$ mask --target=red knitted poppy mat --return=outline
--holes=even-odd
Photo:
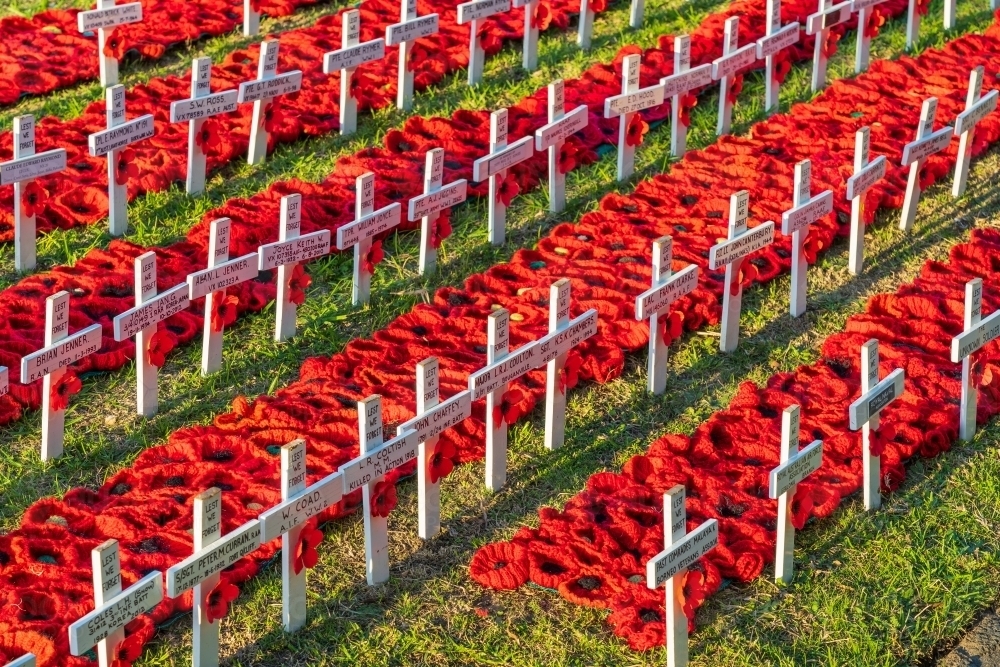
[[[63,10],[57,9],[42,12],[31,17],[7,17],[0,20],[0,105],[14,104],[21,96],[44,94],[85,81],[96,79],[98,75],[97,35],[81,33],[78,28],[76,9]],[[132,51],[149,60],[158,60],[174,45],[229,32],[242,23],[243,0],[142,0],[143,20],[138,23],[122,26],[112,32],[108,54],[120,60]],[[256,0],[255,4],[259,12],[274,17],[290,15],[301,7],[316,4],[321,0]]]
[[[270,396],[234,400],[233,409],[210,425],[180,429],[95,490],[80,488],[31,505],[17,530],[0,537],[0,588],[9,592],[0,609],[0,647],[30,645],[54,665],[88,664],[68,657],[65,626],[92,608],[89,550],[109,537],[120,540],[124,583],[130,584],[151,570],[164,569],[191,553],[191,498],[212,485],[224,490],[223,532],[228,532],[278,501],[278,447],[298,437],[307,440],[310,484],[357,455],[356,401],[374,392],[383,395],[384,421],[390,427],[414,415],[414,363],[434,354],[442,360],[440,379],[445,397],[466,388],[468,374],[485,363],[486,319],[495,303],[512,311],[511,341],[516,347],[546,332],[548,285],[564,275],[573,281],[574,315],[592,307],[599,311],[599,333],[572,353],[566,380],[606,381],[621,371],[625,353],[645,347],[647,328],[633,321],[633,297],[649,284],[649,242],[664,233],[673,233],[678,264],[705,262],[702,252],[723,230],[726,202],[717,195],[741,188],[750,189],[754,224],[790,206],[791,163],[812,155],[816,182],[841,194],[854,128],[871,124],[873,150],[898,157],[899,146],[915,123],[921,98],[934,90],[947,116],[960,107],[969,64],[982,58],[991,63],[987,79],[993,86],[1000,57],[1000,28],[995,23],[984,36],[967,36],[917,57],[876,64],[870,75],[838,83],[811,103],[757,125],[749,138],[727,138],[708,150],[694,153],[670,174],[643,182],[632,197],[610,196],[576,225],[560,225],[532,251],[520,250],[511,262],[470,278],[463,289],[446,288],[369,339],[352,341],[340,355],[306,360],[296,382]],[[805,404],[804,429],[821,429],[832,454],[819,480],[805,485],[815,507],[797,512],[799,517],[831,511],[841,496],[857,487],[857,466],[838,424],[857,377],[853,363],[860,341],[877,334],[882,339],[886,364],[906,364],[909,394],[886,418],[898,425],[895,443],[887,448],[886,469],[890,486],[903,478],[902,459],[922,447],[927,454],[949,441],[950,417],[928,403],[954,393],[955,378],[941,374],[941,343],[959,327],[957,292],[966,272],[984,276],[999,262],[1000,238],[977,233],[973,243],[956,248],[948,265],[929,264],[921,281],[892,297],[874,298],[866,315],[852,318],[848,334],[834,337],[824,348],[825,362],[779,378],[768,392],[741,391],[757,414],[773,418],[789,401],[772,398],[778,388]],[[711,591],[719,575],[748,578],[759,572],[767,556],[765,524],[769,509],[752,504],[753,493],[724,479],[748,484],[739,466],[753,466],[752,455],[735,453],[742,436],[725,430],[725,412],[686,450],[689,469],[708,461],[698,498],[692,497],[692,516],[732,515],[761,522],[725,523],[725,539],[703,588]],[[471,418],[442,435],[439,452],[444,460],[459,463],[483,458],[483,405],[479,402]],[[717,319],[721,277],[705,270],[699,289],[678,302],[675,312],[689,331]],[[537,370],[516,383],[503,411],[509,423],[531,410],[544,393],[544,373]],[[190,595],[167,601],[132,627],[126,649],[137,653],[158,622],[190,607]],[[757,274],[746,281],[768,281],[787,268],[788,243],[784,239],[755,259]],[[902,174],[897,168],[869,194],[869,207],[899,205]],[[272,543],[223,573],[226,583],[245,582],[276,549]],[[838,230],[837,214],[813,226],[818,246],[827,246]],[[413,469],[397,469],[375,502],[387,510],[395,503],[393,482]],[[1000,136],[996,115],[982,125],[977,152]],[[641,458],[629,467],[631,478],[660,480],[655,456],[644,476]],[[322,518],[336,518],[357,509],[360,498],[354,492]],[[732,440],[733,458],[701,451],[715,430],[719,447]],[[614,514],[653,526],[653,516],[615,505]],[[926,177],[930,182],[947,171],[950,158],[930,161]],[[981,404],[983,417],[993,413],[998,399],[987,385]],[[820,418],[809,394],[838,413]],[[647,546],[654,543],[653,527],[639,534]],[[511,574],[528,553],[515,551]],[[774,455],[762,450],[759,467],[771,462]],[[707,487],[720,492],[712,502]],[[988,293],[987,308],[998,302]]]
[[[423,151],[440,146],[446,149],[445,179],[471,178],[473,161],[487,152],[489,112],[457,111],[451,119],[410,118],[401,131],[391,131],[385,138],[385,148],[374,148],[340,159],[334,172],[320,184],[292,181],[273,184],[268,190],[249,199],[236,199],[206,214],[184,241],[157,250],[158,284],[166,287],[183,281],[186,275],[205,266],[208,226],[212,219],[224,216],[232,218],[231,251],[235,255],[256,250],[260,244],[275,240],[280,196],[294,192],[303,194],[303,230],[334,229],[353,220],[355,177],[370,170],[376,174],[376,206],[406,201],[422,192]],[[0,363],[11,368],[11,393],[0,399],[0,425],[18,419],[24,406],[35,409],[40,405],[41,382],[26,386],[18,383],[21,356],[42,346],[45,297],[61,288],[73,291],[71,326],[74,330],[99,321],[110,335],[112,317],[133,306],[133,259],[148,249],[116,240],[105,250],[94,250],[74,265],[31,276],[0,293],[0,315],[12,323],[8,332],[0,331]],[[624,48],[612,64],[593,66],[578,79],[566,81],[566,101],[571,105],[585,104],[592,110],[588,129],[567,143],[561,159],[564,170],[593,160],[596,148],[616,142],[617,120],[607,121],[601,116],[604,99],[620,91],[620,59],[638,49]],[[509,125],[512,137],[531,133],[547,121],[544,89],[510,108]],[[75,368],[79,372],[116,370],[135,354],[132,341],[117,342],[107,335],[98,354],[85,359]],[[710,16],[692,36],[692,62],[707,62],[717,55],[725,13]],[[643,85],[648,85],[673,72],[672,40],[664,39],[660,47],[644,52]],[[237,291],[239,312],[261,310],[275,295],[271,276],[263,273],[261,281],[243,284]],[[546,168],[543,154],[513,168],[509,185],[513,191],[537,187]],[[165,347],[190,341],[199,332],[196,317],[187,311],[167,320],[166,327],[173,335]],[[885,152],[899,156],[907,128],[884,138]],[[669,107],[665,105],[644,115],[652,123],[667,116]],[[789,58],[804,58],[811,49],[804,43],[788,51]],[[683,215],[703,218],[709,213],[701,204]],[[697,154],[681,164],[700,173]],[[889,0],[887,11],[903,11],[903,0]],[[761,141],[751,141],[745,150],[748,154],[765,148]],[[949,112],[955,108],[962,94],[956,83]],[[450,229],[445,215],[439,225],[439,234],[444,237]],[[471,188],[473,194],[486,194],[486,182]],[[729,11],[743,11],[750,2],[733,4]],[[826,118],[809,131],[825,132]],[[717,174],[703,177],[714,183],[728,176]],[[92,196],[107,199],[97,187],[89,188]],[[783,126],[766,131],[783,136]],[[773,165],[775,156],[759,155]],[[753,13],[753,26],[764,16]],[[804,13],[808,0],[795,10]]]

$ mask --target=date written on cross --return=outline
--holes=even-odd
[[[377,479],[416,458],[419,441],[415,431],[407,431],[401,433],[377,448],[343,465],[340,470],[343,476],[343,489],[345,493],[349,493]]]
[[[51,346],[37,351],[22,358],[21,377],[24,384],[30,383],[72,363],[86,356],[96,353],[101,346],[102,332],[102,325],[95,324]]]
[[[157,570],[147,575],[133,586],[114,597],[106,604],[81,618],[69,627],[70,647],[73,655],[80,655],[108,637],[114,631],[123,627],[142,614],[154,608],[162,599],[162,573]]]
[[[564,328],[555,332],[551,333],[536,341],[539,357],[538,362],[539,366],[545,364],[570,350],[597,333],[597,323],[598,315],[596,310],[591,309],[573,320]]]
[[[113,319],[115,340],[122,341],[132,337],[137,333],[189,307],[190,303],[187,284],[179,284],[173,288],[155,297],[142,305],[128,310]]]
[[[261,528],[258,520],[252,520],[200,552],[189,557],[166,571],[168,595],[173,598],[207,578],[223,570],[259,548]]]
[[[472,393],[472,400],[478,400],[495,391],[513,380],[538,367],[540,358],[537,340],[523,346],[503,359],[469,376],[469,389]]]
[[[216,266],[187,275],[187,281],[190,291],[189,298],[195,299],[256,277],[259,272],[257,264],[257,253],[252,253]]]
[[[332,506],[342,498],[342,472],[338,471],[325,477],[306,489],[302,494],[279,504],[260,515],[259,520],[261,528],[259,543],[264,544],[280,536]],[[305,474],[304,469],[300,476],[289,481],[292,486],[304,481]],[[296,452],[304,456],[304,452]]]
[[[286,264],[308,261],[329,254],[331,239],[330,230],[321,230],[287,241],[273,243],[261,246],[259,254],[259,263],[258,267],[260,271],[273,269]]]
[[[661,552],[647,563],[647,586],[651,588],[660,586],[668,579],[674,576],[691,565],[699,558],[713,549],[718,543],[718,523],[716,519],[709,519],[670,548]]]

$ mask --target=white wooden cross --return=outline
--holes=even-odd
[[[589,121],[589,112],[586,105],[580,105],[568,114],[565,113],[564,82],[560,79],[548,85],[548,123],[537,130],[535,134],[535,150],[540,152],[547,149],[548,154],[549,208],[552,213],[562,212],[565,208],[565,174],[559,170],[559,155],[565,140],[588,125]]]
[[[186,280],[191,301],[204,296],[204,332],[202,354],[202,375],[208,375],[221,369],[224,324],[217,332],[213,327],[212,314],[217,305],[214,301],[217,293],[220,298],[226,298],[225,289],[255,278],[259,275],[257,252],[251,253],[233,260],[229,260],[229,252],[231,220],[227,217],[212,221],[210,228],[210,242],[206,269],[189,274]]]
[[[301,194],[290,194],[282,197],[280,207],[280,225],[278,241],[260,246],[258,252],[258,271],[277,269],[276,321],[274,340],[282,343],[295,335],[297,306],[291,299],[291,281],[296,265],[327,255],[330,251],[331,239],[330,231],[325,229],[301,236]]]
[[[720,92],[717,129],[717,136],[730,133],[733,103],[729,95],[729,87],[732,79],[742,69],[757,61],[757,44],[753,43],[739,47],[739,16],[732,16],[726,20],[724,30],[723,55],[712,62],[712,79],[720,81]]]
[[[162,572],[156,571],[150,572],[128,589],[123,590],[120,566],[119,542],[111,538],[92,550],[92,561],[95,609],[69,626],[68,631],[71,653],[75,656],[80,656],[96,646],[98,659],[100,667],[110,667],[117,659],[117,648],[125,637],[125,626],[139,616],[152,610],[163,599]]]
[[[471,415],[472,397],[471,392],[464,390],[440,403],[439,360],[435,357],[430,357],[416,364],[416,417],[398,426],[398,432],[415,431],[418,442],[418,536],[423,539],[430,539],[440,531],[440,479],[430,481],[429,468],[441,432],[458,424]]]
[[[491,491],[497,491],[505,485],[506,477],[508,424],[503,414],[498,421],[493,414],[497,408],[502,409],[503,397],[511,382],[539,366],[540,352],[536,341],[523,345],[514,352],[509,352],[509,336],[510,312],[502,308],[491,313],[488,318],[487,366],[469,376],[468,387],[474,401],[486,397],[486,487]]]
[[[46,298],[45,334],[43,348],[22,358],[21,369],[21,384],[28,384],[43,377],[42,402],[42,425],[41,460],[46,461],[59,457],[63,451],[65,410],[52,408],[52,390],[65,375],[66,367],[84,357],[95,353],[100,349],[102,340],[102,324],[93,324],[70,336],[69,331],[70,293],[65,290]]]
[[[383,442],[383,426],[381,396],[372,395],[358,402],[360,456],[340,466],[344,495],[363,488],[363,507],[367,582],[371,587],[389,580],[389,563],[387,517],[372,515],[374,487],[390,472],[416,459],[418,451],[418,436],[416,431],[399,429],[397,435],[390,440]]]
[[[954,128],[954,135],[961,137],[958,152],[952,191],[953,197],[958,197],[964,194],[966,187],[975,127],[984,117],[995,110],[997,106],[999,92],[995,90],[990,91],[986,96],[980,97],[982,89],[984,70],[983,66],[977,66],[970,74],[970,80],[966,103],[966,109],[957,116]]]
[[[369,301],[372,274],[365,267],[367,257],[372,247],[372,238],[400,224],[401,218],[401,206],[397,201],[376,211],[374,207],[375,193],[375,176],[371,171],[356,178],[356,220],[337,229],[337,239],[336,246],[340,251],[354,246],[352,302],[355,306]]]
[[[257,79],[239,84],[237,101],[241,103],[254,102],[248,157],[248,163],[252,165],[262,163],[266,157],[269,134],[265,125],[266,117],[266,108],[275,98],[297,92],[302,88],[302,71],[296,70],[277,74],[279,47],[279,42],[275,40],[266,40],[261,43]]]
[[[909,50],[913,48],[919,37],[919,32],[921,20],[921,16],[918,7],[919,0],[908,0],[906,32],[906,49]]]
[[[342,497],[342,475],[340,471],[328,475],[311,486],[306,486],[306,442],[300,438],[281,447],[281,472],[282,502],[259,515],[260,535],[260,544],[264,545],[280,536],[282,540],[282,619],[285,632],[294,632],[304,626],[307,617],[306,578],[305,566],[295,573],[296,553],[304,525],[310,519],[336,504]]]
[[[978,393],[972,371],[971,355],[991,341],[1000,336],[1000,310],[996,311],[985,319],[982,318],[982,292],[983,282],[980,277],[966,283],[965,296],[965,319],[963,332],[953,337],[951,347],[951,360],[955,363],[962,362],[962,387],[960,417],[960,438],[965,441],[971,440],[975,435],[977,426],[976,422]]]
[[[343,12],[342,37],[342,48],[325,54],[323,62],[323,72],[328,75],[340,71],[340,135],[354,134],[357,126],[357,100],[352,93],[352,79],[356,68],[363,64],[384,58],[386,43],[381,37],[360,44],[360,10],[353,9]]]
[[[6,664],[6,667],[36,667],[36,659],[34,654],[29,653]]]
[[[261,13],[254,9],[254,0],[243,0],[244,9],[243,14],[243,35],[246,37],[254,36],[259,34]]]
[[[118,185],[116,177],[119,167],[128,165],[119,165],[120,151],[130,145],[153,136],[155,131],[153,114],[146,114],[131,121],[126,121],[125,88],[121,85],[116,85],[106,90],[107,129],[89,135],[89,154],[96,157],[107,156],[107,165],[109,208],[109,228],[111,236],[121,236],[125,234],[128,225],[127,210],[127,182]]]
[[[0,366],[0,397],[6,396],[9,392],[9,369],[5,366]]]
[[[774,238],[774,221],[768,221],[750,230],[746,227],[749,213],[749,192],[744,190],[731,195],[729,217],[728,238],[719,242],[709,250],[709,268],[714,271],[725,265],[725,276],[721,328],[720,348],[721,352],[732,352],[738,347],[742,296],[742,281],[740,277],[740,270],[747,256],[771,244]]]
[[[848,0],[835,5],[829,0],[819,0],[819,8],[817,12],[807,17],[806,28],[806,34],[815,36],[813,66],[811,82],[811,90],[814,94],[826,86],[828,58],[825,52],[827,39],[832,27],[850,20],[852,3]],[[859,29],[863,31],[863,25]]]
[[[66,151],[62,148],[53,149],[36,154],[35,133],[35,123],[33,114],[14,117],[13,128],[13,159],[0,164],[0,186],[14,185],[15,268],[18,272],[33,270],[36,265],[36,214],[32,207],[30,216],[25,210],[25,190],[34,179],[62,171],[66,168]]]
[[[211,93],[211,75],[212,63],[210,57],[195,58],[192,67],[191,98],[171,102],[170,113],[170,122],[175,123],[188,121],[189,125],[188,141],[186,188],[188,195],[204,192],[206,175],[206,158],[205,147],[200,145],[199,138],[206,119],[218,115],[236,111],[238,93],[235,88],[215,93]]]
[[[672,273],[672,238],[666,235],[654,241],[652,251],[652,287],[636,297],[635,308],[635,316],[638,321],[649,320],[649,348],[647,367],[649,392],[656,394],[664,393],[666,387],[667,357],[668,346],[660,332],[660,318],[666,317],[673,302],[691,292],[697,287],[699,270],[696,264],[688,265],[676,274]]]
[[[629,24],[632,29],[640,29],[642,26],[644,18],[644,0],[631,0],[630,11],[630,19]]]
[[[953,133],[952,126],[947,126],[937,131],[933,131],[938,103],[936,96],[923,100],[916,140],[905,145],[902,158],[902,166],[909,166],[910,168],[901,216],[900,229],[907,232],[912,228],[921,193],[920,172],[927,158],[947,148],[950,143]]]
[[[187,283],[181,283],[159,295],[158,290],[155,252],[149,251],[134,259],[134,289],[136,306],[115,317],[113,321],[115,340],[121,342],[135,336],[137,384],[137,413],[149,418],[158,412],[158,368],[149,361],[149,350],[151,338],[157,331],[158,323],[189,307],[190,303]]]
[[[775,77],[776,54],[782,50],[797,43],[800,38],[800,24],[796,21],[785,26],[781,26],[780,0],[767,0],[766,5],[767,26],[765,36],[757,40],[757,59],[765,59],[765,111],[770,112],[776,110],[779,105],[780,84]]]
[[[878,509],[881,503],[880,492],[881,469],[880,456],[871,455],[872,433],[879,428],[879,412],[904,392],[904,370],[900,368],[895,369],[880,381],[878,342],[875,338],[865,343],[861,349],[861,396],[849,405],[849,424],[851,430],[862,429],[864,503],[867,510]]]
[[[688,620],[684,612],[683,586],[688,568],[718,544],[719,529],[717,519],[709,519],[688,534],[685,501],[685,486],[677,485],[664,494],[663,504],[664,526],[664,549],[646,563],[647,587],[654,590],[662,585],[665,586],[665,629],[668,667],[685,667],[688,663]]]
[[[413,72],[409,65],[412,47],[416,40],[437,33],[439,29],[439,15],[435,13],[422,17],[418,16],[416,0],[401,0],[401,22],[387,26],[385,42],[388,47],[399,45],[397,108],[408,111],[412,108],[414,80]]]
[[[142,5],[139,1],[116,6],[115,0],[97,0],[97,9],[80,12],[77,16],[79,32],[84,33],[97,31],[98,40],[97,44],[101,87],[107,88],[118,83],[118,60],[111,56],[106,55],[104,51],[109,31],[120,25],[136,23],[142,20]]]
[[[508,146],[508,110],[504,108],[491,113],[490,138],[490,153],[476,160],[473,165],[473,180],[478,183],[489,178],[488,225],[489,237],[492,244],[498,246],[504,244],[507,205],[499,198],[500,189],[507,176],[509,168],[532,157],[534,153],[532,136],[523,137]]]
[[[792,238],[792,269],[790,307],[791,317],[797,317],[805,313],[807,298],[807,275],[808,263],[805,251],[805,245],[811,224],[833,211],[833,194],[830,189],[811,197],[811,160],[805,160],[795,165],[793,207],[782,214],[782,234]]]
[[[665,89],[662,83],[640,89],[641,54],[635,54],[624,57],[622,65],[622,94],[605,99],[604,117],[609,119],[619,117],[619,130],[617,172],[617,179],[622,182],[634,173],[635,146],[629,145],[627,141],[628,128],[634,116],[639,111],[657,106],[663,103]]]
[[[710,85],[712,81],[712,63],[705,63],[694,68],[690,67],[691,60],[690,39],[688,35],[674,37],[674,73],[670,76],[661,79],[661,84],[664,88],[664,98],[671,97],[671,155],[678,158],[685,155],[688,125],[682,119],[683,97],[692,90]]]
[[[888,162],[885,156],[880,156],[869,163],[870,135],[870,128],[864,127],[856,131],[854,174],[847,180],[846,199],[851,201],[852,205],[849,257],[849,270],[854,276],[861,273],[863,265],[865,223],[864,219],[866,192],[885,176]]]
[[[858,74],[868,69],[870,57],[870,46],[871,38],[866,33],[867,22],[874,6],[885,1],[883,0],[852,0],[850,12],[858,14],[857,23],[857,29],[855,63],[855,73]]]
[[[485,61],[485,52],[480,42],[479,33],[482,20],[493,15],[510,11],[511,7],[511,0],[472,0],[458,5],[458,25],[470,23],[470,33],[468,77],[468,85],[473,86],[481,82]]]
[[[777,532],[775,570],[775,581],[791,582],[794,570],[794,548],[795,528],[792,522],[792,503],[799,483],[822,465],[822,440],[815,440],[803,449],[799,450],[800,428],[800,407],[792,404],[782,412],[782,427],[780,465],[771,470],[769,477],[769,497],[778,500]]]
[[[571,280],[563,278],[550,285],[549,310],[549,333],[537,341],[539,360],[539,366],[546,363],[545,445],[548,450],[558,449],[564,442],[566,398],[567,387],[563,375],[568,352],[573,348],[597,333],[597,311],[591,308],[576,318],[570,320]]]
[[[434,274],[436,266],[437,249],[434,244],[437,223],[441,211],[465,201],[467,196],[467,179],[460,179],[443,186],[444,149],[436,148],[427,152],[425,157],[424,194],[411,198],[408,205],[408,219],[412,221],[421,220],[421,235],[418,267],[420,275]]]
[[[522,67],[529,72],[536,71],[538,63],[538,42],[539,30],[534,17],[541,0],[513,0],[513,8],[524,8],[524,19],[522,57]]]
[[[584,50],[589,50],[591,45],[595,13],[591,7],[592,0],[581,0],[580,8],[578,29],[577,42],[578,46]]]

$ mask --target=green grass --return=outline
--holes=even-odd
[[[943,183],[926,194],[913,234],[897,230],[898,212],[882,216],[867,236],[867,273],[855,279],[846,272],[846,243],[840,241],[810,272],[810,311],[795,321],[787,316],[789,281],[783,278],[744,296],[742,347],[730,356],[717,353],[717,330],[685,338],[671,353],[670,393],[656,398],[645,393],[645,358],[631,356],[620,379],[570,394],[566,448],[551,454],[544,449],[540,415],[512,429],[508,487],[495,495],[484,491],[481,465],[462,466],[442,485],[443,535],[424,544],[416,536],[415,483],[400,485],[400,505],[389,522],[393,580],[375,590],[365,586],[362,523],[356,516],[330,527],[319,565],[310,575],[310,622],[292,638],[280,630],[280,575],[273,567],[247,585],[223,630],[227,665],[418,664],[616,665],[664,664],[663,651],[635,654],[606,630],[603,612],[571,606],[553,593],[530,586],[510,594],[484,590],[469,580],[465,569],[474,549],[534,521],[539,505],[562,505],[595,471],[615,469],[665,431],[688,432],[729,401],[740,380],[758,380],[816,359],[818,345],[873,293],[891,291],[930,257],[940,258],[974,226],[994,225],[1000,204],[988,178],[1000,169],[1000,153],[994,151],[971,171],[969,195],[953,203]],[[702,609],[693,648],[696,663],[710,665],[911,665],[953,639],[978,611],[997,598],[998,462],[992,448],[1000,429],[992,425],[975,441],[933,461],[911,465],[907,483],[877,514],[864,514],[855,499],[831,518],[799,533],[797,579],[791,587],[776,587],[765,578],[720,592]],[[0,526],[12,528],[29,502],[79,484],[94,486],[181,425],[209,422],[239,393],[257,395],[293,380],[304,356],[337,352],[353,337],[367,335],[442,285],[456,284],[530,244],[560,220],[575,220],[607,191],[627,191],[636,180],[668,168],[668,127],[653,130],[638,153],[637,176],[627,184],[614,184],[614,154],[568,178],[569,211],[558,218],[549,216],[543,191],[519,197],[509,214],[509,244],[497,250],[486,243],[485,208],[479,200],[459,210],[436,277],[416,276],[416,238],[410,233],[391,238],[387,263],[376,276],[371,307],[350,308],[350,258],[333,256],[310,265],[314,283],[299,318],[299,335],[287,345],[272,344],[273,306],[230,329],[223,372],[201,379],[196,344],[181,350],[161,372],[162,411],[150,421],[133,415],[134,368],[91,380],[68,412],[67,456],[50,464],[38,462],[39,419],[36,413],[4,432],[8,445],[0,449]],[[178,238],[204,211],[231,196],[244,196],[279,178],[319,178],[344,153],[377,140],[403,117],[388,110],[364,121],[357,137],[316,139],[279,150],[263,169],[236,167],[212,179],[208,197],[190,202],[178,191],[143,198],[132,206],[136,242],[165,243]],[[516,67],[520,55],[512,48],[489,62],[484,89],[469,92],[458,75],[433,95],[418,97],[418,113],[446,113],[455,108],[495,107],[539,87],[554,76],[575,74],[592,62],[608,61],[620,44],[635,40],[624,27],[628,11],[620,6],[598,21],[594,53],[574,56],[572,35],[547,37],[541,50],[543,73],[528,77]],[[93,227],[48,235],[39,253],[46,265],[68,262],[108,240]],[[140,665],[189,665],[190,619],[183,617],[159,635]],[[639,43],[693,22],[713,5],[702,4],[693,15],[677,16],[670,8],[651,8]],[[738,133],[760,118],[763,89],[760,74],[749,77],[733,121]],[[706,96],[694,113],[690,147],[705,146],[713,140],[716,96]],[[808,67],[796,67],[783,89],[782,105],[808,98]],[[875,43],[873,57],[893,56],[902,50],[903,24],[897,21]],[[990,21],[981,4],[960,6],[959,30],[982,29]],[[844,46],[831,65],[831,77],[847,75],[853,64],[852,44]],[[926,20],[923,44],[943,44],[939,21]],[[14,279],[7,248],[0,262],[6,285]]]

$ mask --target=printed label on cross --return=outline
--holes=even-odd
[[[481,82],[485,58],[485,52],[482,46],[479,34],[482,20],[493,15],[511,11],[511,0],[472,0],[458,5],[458,24],[463,25],[470,22],[470,57],[468,69],[468,85],[473,86]]]
[[[631,125],[637,112],[663,104],[665,87],[660,83],[640,90],[641,55],[634,54],[624,57],[622,64],[622,91],[620,95],[610,97],[605,100],[604,114],[605,118],[619,117],[619,126],[617,179],[622,182],[634,173],[634,161],[635,147],[642,142],[642,132],[637,138],[633,136]]]
[[[30,184],[34,179],[63,171],[67,163],[67,154],[64,148],[53,149],[36,154],[34,115],[24,115],[13,118],[13,160],[0,163],[0,186],[14,185],[15,269],[20,272],[34,269],[36,265],[36,216],[44,204],[41,189]]]
[[[151,349],[151,342],[157,331],[157,325],[171,316],[190,307],[189,288],[186,283],[180,283],[162,294],[158,294],[155,252],[150,251],[136,258],[134,286],[136,306],[113,319],[115,340],[120,342],[136,336],[137,404],[137,413],[147,417],[155,415],[158,409],[158,365],[151,360],[151,354],[163,357],[162,353]]]
[[[834,5],[831,0],[819,0],[819,11],[807,17],[806,26],[806,34],[815,37],[814,46],[813,66],[811,82],[811,90],[814,94],[824,87],[826,83],[829,56],[827,43],[829,39],[830,28],[850,18],[851,14],[850,2],[844,2]]]
[[[952,191],[953,197],[958,197],[963,195],[966,189],[969,166],[971,161],[972,153],[973,135],[977,124],[990,113],[996,109],[1000,91],[993,90],[983,97],[981,95],[984,73],[984,66],[979,66],[970,72],[970,79],[966,102],[966,109],[957,116],[954,128],[954,134],[960,137],[960,142],[955,170],[955,176]]]
[[[811,224],[833,211],[833,192],[826,190],[811,198],[811,161],[805,160],[795,165],[793,207],[782,214],[782,234],[792,237],[792,273],[790,307],[790,313],[793,318],[803,314],[806,310],[808,261],[805,247]]]
[[[743,283],[743,266],[747,256],[771,244],[774,238],[774,221],[768,221],[750,230],[746,227],[749,213],[749,192],[745,190],[731,195],[729,217],[728,240],[722,240],[710,249],[709,258],[709,268],[713,271],[725,266],[725,276],[720,344],[720,350],[724,352],[734,351],[738,347]]]
[[[399,46],[397,108],[408,111],[412,108],[413,92],[413,70],[419,63],[412,63],[412,48],[416,40],[435,34],[439,31],[439,14],[434,14],[418,17],[416,0],[401,0],[400,23],[390,25],[386,27],[386,46]]]
[[[106,88],[118,83],[118,58],[112,55],[107,55],[106,48],[110,30],[118,26],[136,23],[142,20],[142,6],[140,2],[135,2],[116,6],[115,0],[98,0],[96,9],[83,11],[77,15],[78,30],[82,33],[91,33],[97,30],[97,52],[99,64],[99,74],[102,87]]]
[[[881,480],[880,461],[882,445],[873,442],[879,426],[879,412],[901,395],[904,390],[904,372],[902,368],[895,369],[880,382],[878,341],[872,338],[861,347],[861,396],[849,405],[849,425],[851,430],[862,430],[862,450],[864,485],[864,500],[866,509],[879,509],[881,502],[879,493]],[[877,445],[873,453],[873,444]]]
[[[488,233],[492,245],[502,245],[505,240],[506,209],[516,193],[509,193],[511,186],[508,182],[508,168],[530,158],[533,154],[532,137],[523,137],[508,148],[508,110],[504,108],[491,113],[490,136],[490,153],[474,162],[473,167],[473,180],[477,182],[489,179],[488,211]]]
[[[548,123],[537,130],[535,134],[535,149],[539,151],[548,150],[549,210],[555,214],[565,209],[565,174],[562,169],[560,157],[563,144],[569,137],[583,129],[589,124],[589,109],[584,105],[580,105],[568,114],[565,113],[564,82],[560,79],[548,85]]]
[[[779,103],[780,84],[776,76],[776,54],[784,49],[797,43],[801,38],[800,24],[797,20],[785,26],[781,26],[781,17],[780,0],[767,0],[766,5],[767,26],[765,36],[758,39],[756,43],[756,51],[757,59],[765,59],[765,110],[770,111],[775,110]]]
[[[356,68],[363,64],[383,59],[385,54],[385,40],[381,37],[360,44],[360,12],[355,9],[345,11],[342,17],[342,48],[325,54],[323,61],[323,72],[328,75],[340,72],[340,114],[339,118],[341,135],[353,134],[357,127],[357,100],[353,94],[352,80]]]
[[[254,102],[248,158],[248,163],[252,165],[260,163],[265,159],[269,134],[268,124],[273,122],[276,112],[274,108],[275,98],[297,92],[302,88],[302,71],[296,70],[277,74],[279,46],[278,40],[266,40],[261,43],[257,79],[239,84],[237,101],[241,103]]]
[[[854,175],[847,180],[846,197],[852,204],[849,261],[849,271],[856,276],[861,272],[863,265],[865,220],[865,195],[875,184],[885,176],[887,168],[887,160],[885,156],[881,156],[869,163],[870,139],[870,128],[865,127],[858,130],[856,134],[854,169]]]
[[[900,225],[900,229],[907,232],[912,228],[921,193],[920,180],[920,172],[926,159],[932,155],[944,150],[950,144],[953,133],[952,126],[945,127],[935,132],[933,128],[938,104],[937,98],[931,97],[923,101],[916,139],[905,145],[902,160],[902,166],[910,166]]]
[[[971,440],[976,431],[976,422],[978,395],[971,356],[975,352],[1000,335],[1000,310],[996,311],[984,319],[982,317],[982,296],[983,280],[979,278],[967,282],[965,290],[965,319],[963,332],[953,337],[951,347],[951,361],[955,363],[962,362],[962,387],[960,417],[960,438],[965,441]]]
[[[685,154],[687,131],[690,121],[687,117],[684,101],[694,89],[706,87],[712,83],[712,63],[705,63],[691,70],[690,36],[684,35],[674,38],[674,73],[670,76],[661,79],[661,84],[664,88],[664,96],[671,98],[671,155],[679,158]]]
[[[680,334],[680,326],[672,327],[667,310],[673,302],[691,292],[698,286],[698,266],[694,264],[689,265],[676,274],[672,273],[672,238],[667,235],[654,241],[652,251],[652,269],[651,288],[636,297],[635,308],[636,320],[649,320],[649,337],[647,369],[649,392],[656,394],[664,393],[666,384],[666,366],[669,343],[676,336]]]
[[[399,225],[401,218],[401,205],[397,202],[374,211],[375,191],[375,176],[371,171],[356,178],[356,220],[337,229],[337,249],[344,250],[353,246],[354,252],[352,299],[354,305],[369,303],[371,279],[376,266],[383,256],[381,240],[373,243],[372,238]]]
[[[791,582],[794,570],[793,554],[794,550],[795,527],[792,520],[792,503],[799,483],[822,465],[822,440],[815,440],[804,449],[799,450],[800,430],[800,406],[792,405],[784,410],[782,416],[782,430],[780,460],[780,465],[772,469],[769,476],[769,497],[778,501],[777,535],[775,569],[775,581]]]
[[[411,198],[408,205],[408,219],[412,221],[421,220],[421,237],[418,269],[421,275],[431,274],[435,271],[437,250],[442,240],[451,233],[449,220],[439,221],[441,212],[465,201],[467,196],[467,179],[460,179],[443,186],[444,149],[436,148],[427,152],[425,159],[424,194]]]
[[[688,620],[684,610],[684,583],[687,569],[718,544],[718,521],[710,518],[688,534],[686,527],[685,488],[679,484],[664,494],[663,510],[664,530],[664,549],[646,563],[646,586],[654,590],[663,584],[665,588],[665,626],[667,654],[667,664],[671,667],[685,667],[688,663]]]

